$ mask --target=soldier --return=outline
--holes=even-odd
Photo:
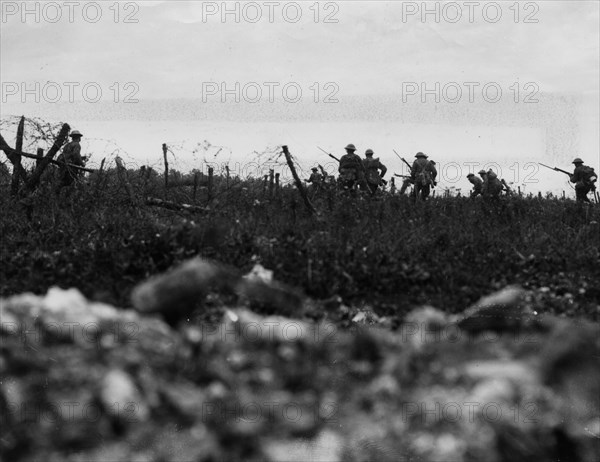
[[[70,136],[72,140],[64,146],[62,154],[58,156],[57,161],[61,162],[60,169],[60,182],[59,191],[63,187],[71,186],[77,178],[79,174],[78,170],[66,165],[69,164],[79,166],[84,166],[84,157],[81,156],[81,149],[80,142],[82,135],[77,129],[71,132]]]
[[[310,179],[304,180],[309,183],[310,183],[315,186],[320,186],[323,180],[323,176],[319,173],[318,172],[318,168],[314,166],[311,170],[312,172],[309,178]]]
[[[570,177],[570,181],[575,184],[576,198],[577,202],[586,202],[591,203],[587,195],[591,191],[597,190],[595,184],[597,180],[597,176],[593,168],[585,165],[582,159],[576,158],[572,163],[576,166],[573,173]]]
[[[380,185],[384,182],[383,178],[387,171],[387,167],[380,162],[379,158],[373,158],[374,153],[372,149],[367,149],[365,153],[366,158],[361,161],[363,165],[366,178],[366,185],[371,194],[375,194]]]
[[[483,180],[477,177],[472,173],[469,173],[467,176],[468,181],[473,184],[473,189],[471,192],[470,197],[476,197],[479,195],[483,195]]]
[[[431,161],[427,160],[428,156],[421,152],[419,152],[415,155],[416,159],[413,163],[410,176],[414,185],[413,196],[415,198],[420,197],[425,200],[429,196],[431,187],[434,185],[434,180],[437,176],[437,171],[434,165]]]
[[[485,175],[485,179],[483,185],[483,196],[487,198],[498,199],[501,193],[504,189],[503,183],[498,177],[496,173],[490,168]]]
[[[339,167],[339,174],[340,172],[339,182],[344,190],[355,190],[357,186],[362,183],[363,179],[362,171],[363,171],[361,158],[356,153],[355,155],[356,147],[352,144],[348,144],[345,148],[346,154],[340,158]]]

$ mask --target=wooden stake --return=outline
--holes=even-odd
[[[211,201],[213,197],[213,183],[214,171],[213,167],[209,167],[208,172],[208,200]]]
[[[271,169],[269,171],[269,197],[273,197],[274,191],[274,171],[275,170]]]
[[[286,158],[287,163],[291,171],[293,177],[295,181],[296,186],[299,191],[302,198],[307,209],[311,214],[315,214],[316,212],[308,197],[303,185],[297,173],[289,151],[287,146],[283,145],[282,148],[284,154]]]
[[[167,155],[167,148],[168,150],[166,143],[163,143],[162,146],[164,162],[165,170],[164,177],[165,190],[165,195],[168,188],[168,171],[169,169]]]

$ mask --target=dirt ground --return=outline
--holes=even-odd
[[[270,272],[260,268],[244,278],[212,262],[198,261],[146,282],[135,290],[129,309],[88,301],[76,290],[51,289],[45,296],[25,294],[1,300],[0,395],[1,424],[0,453],[2,461],[347,461],[600,461],[600,329],[596,323],[544,314],[544,294],[511,287],[482,300],[459,315],[447,315],[442,308],[418,307],[404,318],[399,326],[366,307],[346,306],[340,298],[316,302],[272,279]]]

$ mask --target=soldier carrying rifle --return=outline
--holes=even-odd
[[[379,158],[373,158],[374,153],[372,149],[367,149],[365,153],[366,158],[362,160],[366,178],[366,185],[371,194],[375,194],[380,185],[386,181],[383,178],[387,171],[387,167],[380,162]]]
[[[597,180],[597,176],[593,168],[585,165],[582,159],[576,158],[572,163],[576,166],[573,173],[570,177],[570,181],[575,184],[576,200],[580,202],[586,202],[591,203],[587,195],[591,191],[597,190],[595,184]]]
[[[339,172],[340,174],[339,181],[343,189],[347,191],[354,191],[358,185],[361,185],[364,181],[362,161],[360,157],[356,153],[355,155],[356,147],[352,144],[348,144],[345,148],[346,154],[341,157],[339,163]]]
[[[576,198],[577,202],[584,202],[591,203],[587,195],[591,191],[595,192],[596,188],[597,175],[592,167],[586,166],[581,158],[575,158],[572,163],[576,166],[572,174],[567,171],[555,167],[551,167],[542,163],[538,163],[547,168],[567,174],[571,182],[575,184]]]
[[[83,135],[77,130],[71,132],[70,137],[73,139],[63,147],[63,152],[58,156],[57,160],[60,164],[60,176],[59,191],[64,187],[68,187],[72,185],[78,177],[80,171],[70,166],[84,166],[86,158],[81,156],[81,147],[80,142]]]
[[[431,187],[435,186],[435,179],[437,176],[437,171],[433,162],[426,159],[429,157],[420,151],[415,155],[416,159],[412,164],[410,176],[414,184],[413,196],[416,198],[421,197],[424,201],[429,196]]]

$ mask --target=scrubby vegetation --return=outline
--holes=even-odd
[[[263,180],[216,177],[208,195],[205,176],[194,186],[164,189],[164,177],[152,171],[125,171],[131,190],[114,168],[89,175],[75,190],[57,193],[50,168],[35,194],[19,198],[11,197],[8,183],[2,184],[0,233],[2,238],[0,277],[0,295],[4,296],[29,291],[44,293],[50,286],[77,287],[88,297],[127,306],[133,285],[192,256],[201,255],[248,271],[256,261],[275,271],[277,279],[301,288],[310,296],[321,300],[338,294],[348,303],[369,303],[381,314],[401,316],[412,305],[431,304],[455,312],[486,293],[513,283],[531,288],[544,288],[551,306],[569,307],[567,315],[582,315],[596,319],[600,287],[600,212],[598,207],[584,206],[569,200],[509,197],[496,204],[460,197],[440,197],[414,204],[409,197],[385,194],[375,197],[342,198],[334,191],[324,191],[311,197],[318,213],[312,216],[305,208],[296,189],[290,185],[275,189],[271,195]],[[159,197],[177,203],[193,203],[203,210],[175,211],[144,205],[146,197]]]

